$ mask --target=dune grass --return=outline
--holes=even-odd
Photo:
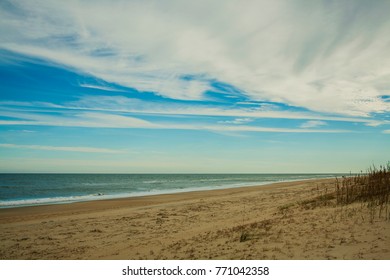
[[[359,202],[371,209],[379,208],[379,213],[380,217],[384,212],[386,220],[390,218],[389,210],[390,182],[390,161],[388,164],[377,168],[374,166],[368,169],[367,173],[362,173],[352,176],[344,177],[340,180],[336,178],[335,195],[337,205],[347,205],[355,202]]]
[[[370,210],[371,222],[377,213],[380,218],[384,217],[386,220],[390,220],[390,211],[389,207],[390,201],[390,163],[389,163],[378,168],[374,166],[370,167],[367,172],[343,177],[335,179],[334,189],[326,187],[327,188],[319,188],[317,185],[317,196],[300,201],[296,204],[307,210],[325,206],[336,207],[340,206],[342,207],[360,203],[361,206]],[[284,213],[288,210],[280,207],[280,211]]]

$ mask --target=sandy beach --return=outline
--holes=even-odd
[[[323,200],[319,199],[334,190],[334,179],[325,179],[271,184],[264,186],[172,194],[56,205],[0,209],[0,259],[385,259],[390,260],[390,221],[376,209],[370,209],[359,203],[338,207],[332,199]]]

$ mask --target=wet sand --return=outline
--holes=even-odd
[[[343,206],[336,206],[334,200],[320,200],[321,195],[328,194],[334,191],[334,179],[279,183],[263,186],[140,197],[75,203],[69,204],[0,209],[0,259],[385,259],[390,260],[390,221],[376,209],[370,209],[359,203]]]

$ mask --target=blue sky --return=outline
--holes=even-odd
[[[357,172],[375,164],[385,164],[390,158],[390,1],[246,1],[244,5],[238,1],[0,1],[0,172],[92,172],[123,173],[262,173]]]

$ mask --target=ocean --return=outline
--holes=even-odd
[[[140,196],[193,191],[219,189],[248,186],[262,185],[271,183],[311,179],[330,178],[339,177],[344,174],[0,174],[0,208],[6,208],[39,205],[67,203],[96,200]]]

